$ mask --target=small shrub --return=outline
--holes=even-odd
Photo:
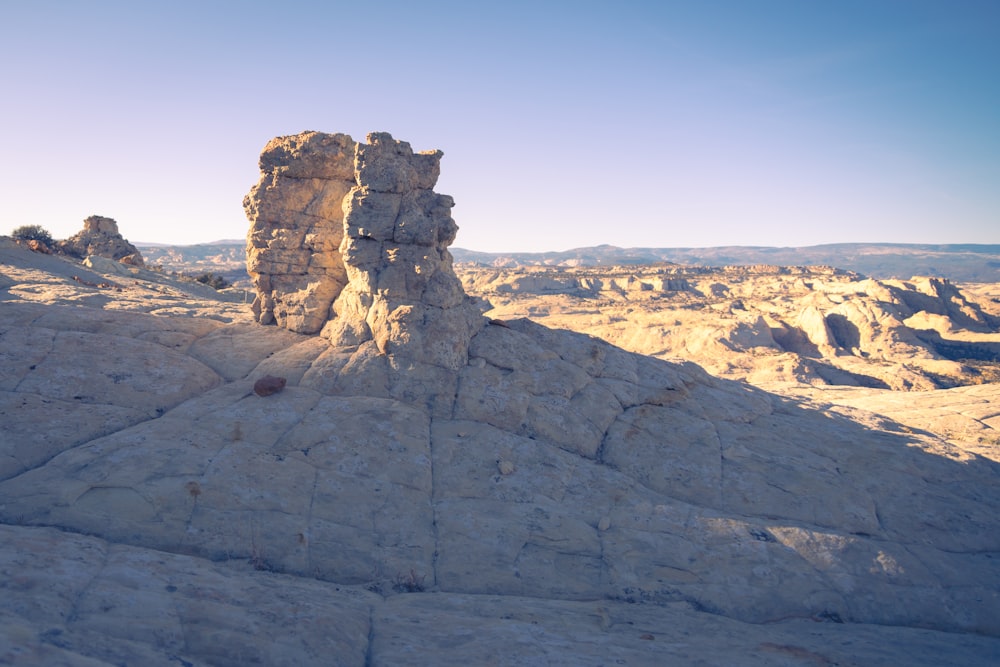
[[[216,275],[210,272],[207,272],[195,278],[196,281],[207,285],[217,290],[220,290],[230,286],[230,284],[224,277]]]
[[[397,575],[393,588],[397,592],[422,592],[425,590],[424,581],[427,575],[417,575],[412,568],[407,575]]]
[[[11,236],[15,239],[21,241],[26,241],[35,240],[47,246],[51,246],[53,242],[51,234],[40,225],[24,225],[13,230]]]

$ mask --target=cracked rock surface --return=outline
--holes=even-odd
[[[92,288],[53,275],[25,251],[9,250],[0,271],[19,279],[0,291],[0,660],[14,664],[346,664],[631,664],[991,664],[1000,654],[1000,467],[936,437],[823,411],[735,382],[713,378],[693,364],[675,364],[624,351],[598,339],[521,320],[488,322],[464,297],[428,304],[430,284],[412,278],[419,261],[395,266],[389,256],[408,257],[393,232],[354,233],[348,211],[341,247],[375,238],[381,250],[367,273],[345,253],[346,284],[320,337],[259,325],[257,316],[215,320],[139,312],[141,300],[116,302],[120,308],[48,304],[24,285],[58,285],[61,304]],[[430,191],[425,159],[381,135],[361,163],[379,189],[353,195]],[[263,397],[252,392],[255,381],[269,375],[286,378],[285,390]],[[445,276],[451,272],[441,236],[424,250]],[[436,318],[451,308],[460,326],[440,325]]]

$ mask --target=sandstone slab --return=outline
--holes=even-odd
[[[0,359],[0,397],[18,424],[0,432],[6,479],[0,480],[0,583],[4,601],[0,651],[37,662],[189,664],[351,664],[450,663],[662,664],[664,657],[691,664],[938,664],[943,659],[990,665],[1000,653],[1000,500],[997,463],[933,435],[849,406],[821,406],[713,377],[695,365],[643,357],[596,338],[515,318],[487,321],[453,278],[451,200],[432,192],[440,159],[381,133],[356,146],[339,252],[347,279],[318,337],[226,316],[233,304],[215,301],[215,319],[143,313],[131,285],[107,294],[26,263],[3,272],[18,279],[0,302],[8,351]],[[863,286],[876,305],[858,297],[858,284],[833,283],[782,313],[813,305],[835,347],[845,356],[916,344],[910,337],[854,338],[855,333],[906,320],[904,311],[948,292],[929,283],[904,288],[925,295],[906,305],[885,285]],[[716,312],[738,325],[720,346],[788,341],[762,315],[745,316],[733,286],[701,285],[730,301]],[[280,144],[262,166],[284,179],[319,170],[325,179],[347,173],[304,142]],[[629,276],[607,284],[620,296],[647,294],[643,279]],[[283,390],[262,398],[252,388],[268,374],[286,379]],[[74,432],[74,401],[95,408]],[[963,412],[985,424],[995,417],[983,405]],[[45,438],[33,438],[30,423],[44,424]],[[960,307],[946,317],[975,319]],[[179,283],[154,283],[184,295]]]

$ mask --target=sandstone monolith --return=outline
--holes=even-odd
[[[144,266],[144,261],[139,250],[120,234],[117,223],[114,219],[96,215],[92,215],[85,219],[83,229],[73,236],[57,243],[58,250],[68,255],[81,258],[89,256],[98,256],[112,259],[135,266]]]
[[[253,309],[259,323],[275,323],[302,334],[321,331],[355,372],[344,377],[343,367],[307,380],[331,389],[333,385],[381,378],[384,396],[435,405],[438,396],[449,401],[436,409],[449,411],[460,371],[468,362],[469,341],[485,322],[476,300],[467,297],[455,273],[449,247],[459,229],[451,216],[453,198],[433,192],[440,170],[441,151],[414,152],[409,144],[384,133],[369,133],[366,144],[355,142],[348,135],[308,132],[270,141],[261,156],[262,178],[244,201],[252,225],[248,237],[248,268],[257,291]]]
[[[448,246],[454,241],[458,228],[450,214],[453,198],[433,192],[440,168],[441,151],[414,153],[408,143],[395,140],[387,133],[368,134],[368,144],[358,144],[356,156],[356,185],[345,199],[345,235],[340,249],[350,281],[334,304],[335,317],[323,331],[335,346],[362,346],[373,344],[381,354],[389,356],[393,369],[412,370],[414,366],[431,367],[452,374],[467,365],[469,340],[485,321],[474,301],[468,298],[454,272]]]
[[[355,142],[349,135],[304,132],[297,135],[273,138],[264,148],[260,157],[261,178],[244,199],[244,207],[251,224],[247,237],[247,267],[256,291],[252,312],[261,324],[275,323],[290,330],[302,333],[317,333],[330,317],[330,306],[346,284],[347,279],[339,248],[343,237],[343,199],[355,184],[354,167]]]

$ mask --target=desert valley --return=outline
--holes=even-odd
[[[246,243],[187,248],[127,244],[114,220],[94,216],[61,253],[0,238],[0,664],[29,665],[536,665],[988,665],[1000,663],[1000,296],[995,247],[966,248],[965,274],[907,275],[876,275],[855,265],[763,261],[714,265],[646,252],[641,261],[499,257],[449,249],[457,235],[450,197],[435,192],[441,152],[419,152],[381,132],[360,142],[341,134],[306,133],[271,140],[260,157],[261,179],[244,201],[250,225]],[[233,284],[217,290],[191,277],[209,271]],[[937,267],[956,255],[937,249]]]

